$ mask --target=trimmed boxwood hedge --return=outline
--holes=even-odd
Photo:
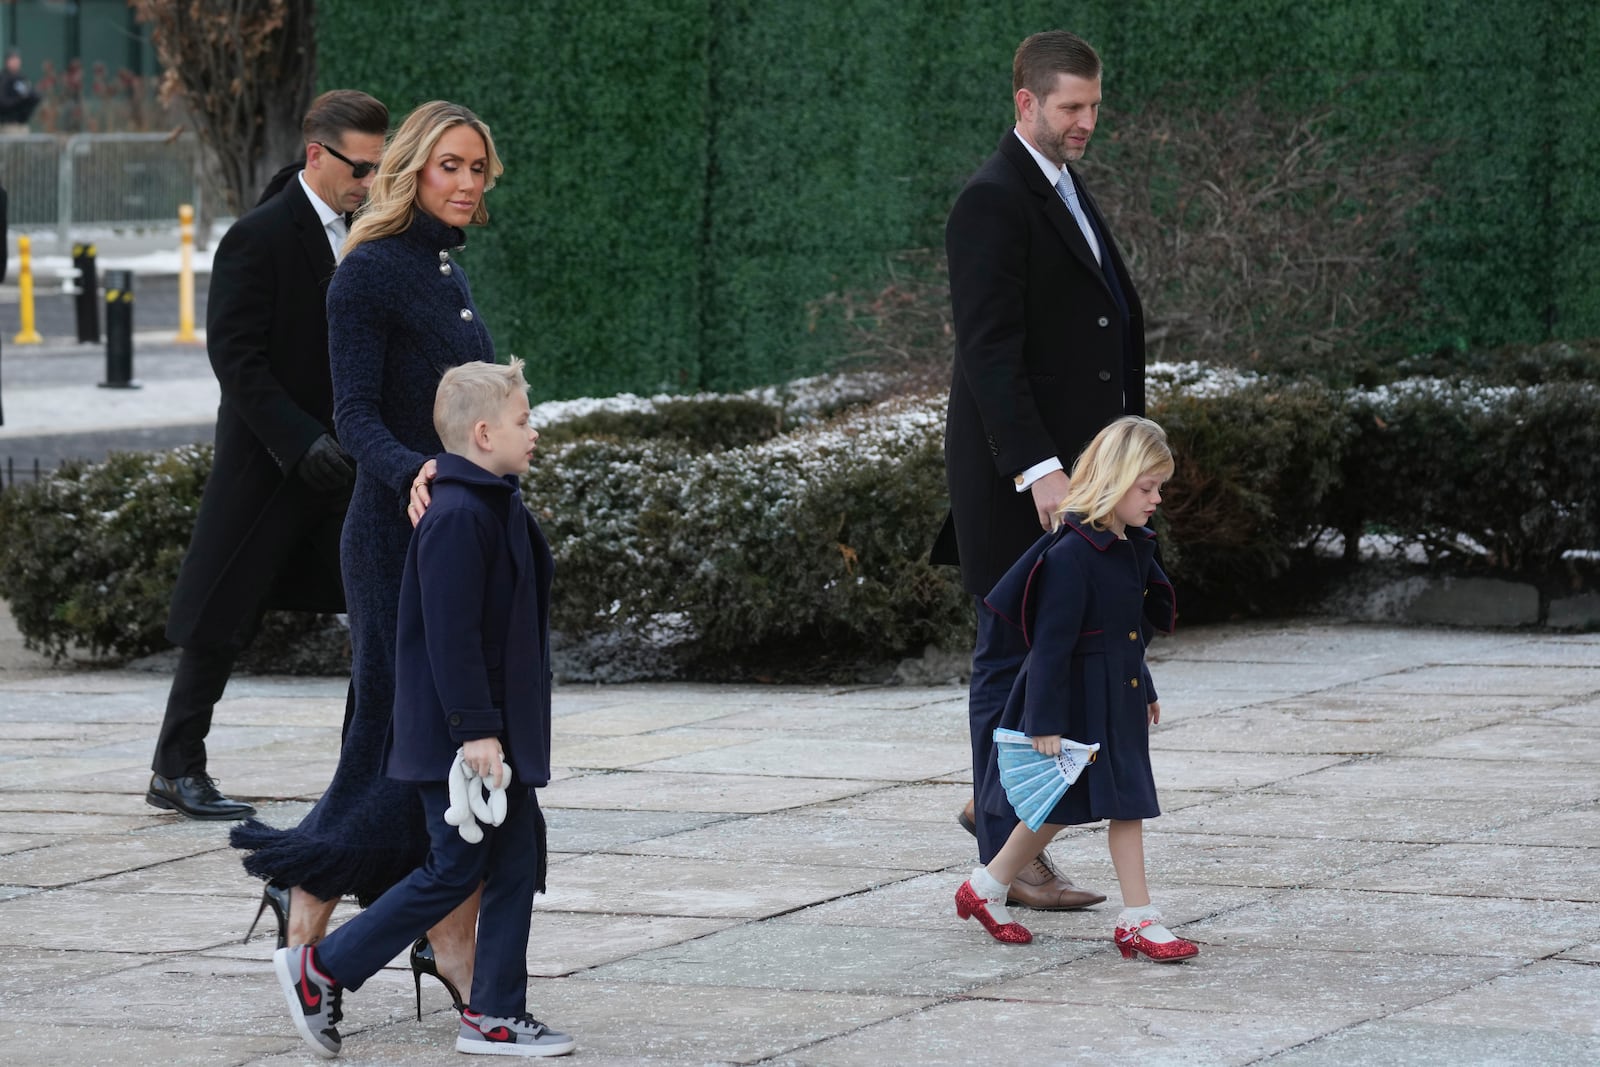
[[[972,611],[952,572],[926,563],[946,503],[942,458],[943,394],[885,395],[886,382],[862,376],[731,395],[550,403],[534,410],[545,441],[524,486],[558,556],[552,620],[565,641],[650,650],[651,671],[710,677],[753,677],[838,672],[967,641]],[[1414,378],[1371,390],[1347,391],[1189,365],[1151,369],[1151,415],[1167,427],[1180,463],[1160,518],[1165,555],[1189,620],[1247,614],[1283,596],[1282,578],[1331,530],[1381,529],[1399,543],[1482,568],[1552,568],[1574,550],[1600,548],[1600,388],[1588,380],[1478,386]],[[0,589],[29,645],[59,655],[80,649],[127,658],[161,648],[167,600],[209,466],[209,448],[187,448],[65,467],[56,476],[0,495]]]

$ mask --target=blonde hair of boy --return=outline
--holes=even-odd
[[[431,101],[418,106],[400,124],[383,152],[382,163],[365,202],[348,234],[342,252],[347,256],[365,241],[402,233],[409,228],[416,207],[419,177],[442,135],[456,126],[469,125],[483,138],[486,158],[484,193],[493,188],[504,170],[489,129],[469,108],[445,101]],[[485,197],[480,197],[468,224],[484,225],[489,217]]]
[[[472,362],[451,368],[443,376],[437,389],[433,413],[434,426],[446,451],[458,455],[466,455],[473,438],[474,427],[480,421],[494,422],[499,419],[504,405],[516,393],[526,391],[522,360],[513,356],[507,364]]]
[[[1058,528],[1067,514],[1080,515],[1088,525],[1097,530],[1109,530],[1115,506],[1142,476],[1154,474],[1165,480],[1173,473],[1175,465],[1165,432],[1157,423],[1139,416],[1123,416],[1101,430],[1079,456],[1073,467],[1069,492],[1057,509],[1054,523]]]

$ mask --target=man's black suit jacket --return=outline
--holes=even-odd
[[[983,596],[1042,533],[1030,492],[1016,492],[1014,476],[1055,455],[1069,471],[1078,453],[1103,426],[1123,413],[1144,414],[1144,319],[1135,288],[1099,210],[1080,181],[1081,203],[1100,234],[1105,267],[1098,265],[1075,219],[1013,131],[1006,132],[997,150],[963,188],[948,216],[946,235],[956,346],[944,447],[952,511],[933,549],[933,562],[960,564],[964,589]],[[1126,321],[1103,272],[1115,271],[1128,310]]]
[[[221,239],[214,258],[207,303],[207,351],[221,388],[214,463],[172,600],[166,636],[177,645],[237,647],[248,641],[262,607],[342,612],[343,595],[338,566],[338,537],[349,494],[318,494],[292,472],[313,440],[334,430],[325,297],[336,263],[323,226],[298,180],[291,178],[279,191],[235,222]]]

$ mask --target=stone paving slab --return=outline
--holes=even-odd
[[[794,777],[766,777],[743,774],[700,774],[639,771],[584,775],[562,784],[548,796],[550,807],[580,807],[619,810],[733,812],[756,813],[800,807],[823,800],[833,800],[880,788],[885,782],[854,779],[818,779]]]
[[[1339,765],[1344,761],[1342,756],[1325,754],[1303,755],[1261,752],[1217,753],[1203,751],[1158,749],[1152,746],[1151,760],[1157,782],[1174,789],[1189,789],[1231,793],[1302,778],[1322,769]]]
[[[1529,781],[1503,766],[1479,760],[1435,759],[1380,755],[1370,759],[1348,762],[1275,783],[1277,790],[1328,797],[1367,796],[1396,800],[1447,799],[1513,807],[1523,803],[1554,806],[1564,806],[1596,799],[1600,794],[1600,779],[1589,766],[1550,762],[1538,764],[1537,781]]]
[[[1147,1065],[1242,1064],[1254,1062],[1275,1051],[1308,1041],[1332,1029],[1332,1023],[1302,1022],[1254,1013],[1192,1012],[1153,1008],[1130,1014],[1084,1018],[1055,1004],[1001,1003],[985,1000],[966,1000],[946,1003],[826,1041],[775,1062],[820,1067],[899,1063],[913,1050],[916,1064],[955,1067],[983,1063],[1121,1063]]]
[[[1460,990],[1490,988],[1495,980],[1524,966],[1518,961],[1478,956],[1443,957],[1421,954],[1379,954],[1262,948],[1214,953],[1205,967],[1139,967],[1113,953],[1096,952],[1075,964],[1048,969],[972,992],[975,997],[1067,1005],[1097,1005],[1123,1012],[1160,1008],[1198,1012],[1258,1013],[1289,1018],[1316,1017],[1331,1027],[1358,1024],[1376,1013],[1391,1014],[1458,994]],[[1294,975],[1317,975],[1316,982],[1285,980]]]
[[[1586,849],[1579,847],[1544,847],[1527,845],[1447,844],[1386,861],[1380,860],[1362,869],[1316,883],[1343,888],[1368,888],[1391,892],[1436,893],[1477,897],[1600,902],[1600,883],[1584,862]]]
[[[1497,724],[1403,750],[1406,755],[1502,761],[1514,753],[1520,761],[1588,764],[1593,766],[1600,762],[1600,720],[1593,726],[1570,725],[1525,720]]]
[[[994,944],[974,921],[961,922],[955,917],[954,892],[968,874],[976,858],[949,871],[912,878],[867,893],[848,896],[788,914],[777,920],[783,924],[855,926],[939,931],[960,930],[976,948],[1003,952],[1010,947]],[[1069,911],[1036,911],[1015,908],[1012,915],[1040,939],[1098,942],[1109,957],[1117,957],[1109,943],[1119,909],[1117,893],[1102,839],[1094,844],[1096,863],[1080,851],[1057,845],[1051,852],[1056,863],[1080,884],[1107,893],[1108,902],[1094,907]],[[1171,928],[1193,938],[1192,922],[1256,906],[1271,897],[1271,891],[1246,887],[1198,886],[1161,877],[1170,873],[1152,865],[1149,874]]]
[[[1171,968],[1121,960],[1109,942],[1119,899],[1102,825],[1068,829],[1050,849],[1057,864],[1112,899],[1078,912],[1014,912],[1036,935],[1031,946],[1002,946],[954,915],[952,895],[975,861],[975,845],[953,818],[971,789],[963,687],[643,685],[557,687],[553,783],[542,792],[552,847],[549,894],[537,900],[527,958],[532,1010],[579,1038],[578,1062],[597,1064],[1117,1063],[1164,1064],[1569,1064],[1600,1059],[1600,673],[1600,638],[1288,622],[1205,627],[1155,645],[1164,716],[1152,739],[1163,816],[1146,829],[1148,877],[1171,927],[1202,944],[1200,958]],[[171,676],[152,670],[92,670],[9,651],[0,625],[0,990],[0,1035],[11,1063],[305,1064],[314,1061],[291,1029],[270,971],[271,930],[242,943],[261,891],[226,845],[227,824],[198,824],[144,805],[147,764]],[[217,709],[211,771],[277,826],[300,819],[331,775],[348,680],[240,676]],[[453,1059],[454,1021],[441,985],[424,981],[422,1022],[403,955],[346,1002],[345,1062],[429,1065]]]
[[[1354,691],[1413,693],[1425,697],[1443,693],[1454,693],[1490,697],[1504,696],[1519,697],[1531,692],[1555,695],[1588,695],[1600,688],[1600,667],[1531,666],[1496,664],[1424,666],[1411,670],[1383,675],[1352,685]]]
[[[563,764],[575,769],[624,769],[669,760],[674,757],[745,744],[749,742],[749,732],[703,729],[669,729],[655,732],[618,736],[591,736],[553,731],[552,747],[558,750]]]
[[[772,737],[651,762],[642,767],[647,770],[721,774],[744,773],[801,777],[917,781],[970,769],[972,759],[970,741],[920,742],[901,742]]]
[[[952,837],[944,824],[907,820],[876,820],[871,822],[847,817],[780,813],[725,821],[712,826],[622,846],[619,851],[652,856],[732,860],[759,863],[799,863],[807,865],[857,867],[867,863],[901,869],[924,871],[941,869],[949,865]]]
[[[549,892],[541,898],[542,905],[557,910],[610,912],[623,905],[629,913],[651,915],[764,917],[779,914],[813,903],[900,880],[914,872],[863,865],[850,867],[785,864],[617,854],[580,856],[561,864],[561,880],[552,879]]]
[[[1590,849],[1600,848],[1600,804],[1586,804],[1571,809],[1539,815],[1520,813],[1518,818],[1498,828],[1475,835],[1473,839],[1480,841],[1509,841],[1527,845],[1574,846]],[[1574,857],[1580,870],[1584,864],[1585,856]]]
[[[720,730],[746,730],[776,733],[802,740],[913,741],[928,740],[951,741],[970,747],[970,731],[967,724],[964,706],[944,702],[907,709],[866,709],[859,707],[808,708],[798,716],[791,708],[772,706],[721,717],[708,724]]]
[[[1220,946],[1293,947],[1345,951],[1433,952],[1517,958],[1548,955],[1567,949],[1576,942],[1600,938],[1600,905],[1557,901],[1468,898],[1434,894],[1308,888],[1269,897],[1260,905],[1187,926],[1185,933]]]
[[[1403,745],[1418,745],[1479,727],[1489,727],[1506,718],[1503,712],[1473,711],[1416,715],[1390,710],[1380,713],[1365,712],[1355,715],[1330,709],[1311,698],[1301,698],[1312,706],[1293,708],[1272,704],[1225,711],[1199,719],[1165,719],[1150,736],[1152,750],[1360,755],[1392,750]]]
[[[1529,814],[1528,810],[1510,811],[1472,799],[1444,800],[1409,799],[1402,803],[1390,798],[1346,794],[1333,803],[1325,795],[1276,792],[1273,788],[1219,798],[1185,814],[1183,830],[1236,836],[1280,838],[1288,827],[1297,835],[1312,840],[1342,839],[1359,841],[1424,843],[1450,841],[1518,822]],[[1171,811],[1166,795],[1160,797],[1163,807]]]
[[[617,1062],[637,1062],[646,1057],[681,1057],[688,1062],[753,1063],[810,1045],[845,1030],[866,1026],[920,1010],[931,1002],[923,997],[840,993],[826,991],[753,988],[743,985],[705,986],[596,979],[542,984],[530,993],[547,1016],[561,1019],[570,1032],[594,1035],[583,1042],[580,1061],[587,1063],[593,1055],[616,1057]],[[650,1004],[648,1025],[620,1028],[614,1022],[638,1014],[641,1000]]]
[[[1545,722],[1584,727],[1590,727],[1600,724],[1600,703],[1590,701],[1586,702],[1571,703],[1541,711],[1532,721]]]
[[[745,925],[679,946],[647,952],[591,971],[594,978],[695,985],[732,985],[744,987],[922,996],[948,996],[1046,966],[1062,958],[1063,942],[1041,941],[1019,946],[984,945],[984,952],[973,952],[973,933],[967,929],[913,930],[901,927],[857,927],[769,923]]]
[[[1393,1020],[1370,1022],[1329,1035],[1272,1059],[1273,1067],[1347,1067],[1352,1064],[1382,1064],[1391,1067],[1434,1067],[1441,1064],[1471,1064],[1486,1067],[1571,1067],[1600,1060],[1600,1040],[1557,1032],[1541,1032],[1522,1025],[1503,1028],[1473,1026],[1469,1020],[1458,1019],[1446,1024],[1409,1023]]]
[[[1450,1023],[1469,1018],[1475,1026],[1508,1029],[1532,1028],[1536,1033],[1563,1033],[1600,1038],[1600,968],[1568,962],[1538,961],[1451,995],[1429,1001],[1392,1017],[1397,1022]]]

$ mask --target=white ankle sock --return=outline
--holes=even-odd
[[[1119,915],[1117,922],[1118,928],[1129,928],[1138,927],[1141,922],[1149,921],[1151,925],[1143,927],[1140,932],[1145,939],[1154,944],[1162,944],[1177,940],[1176,936],[1162,924],[1162,917],[1158,908],[1151,903],[1144,906],[1131,908],[1125,907]]]
[[[1013,922],[1005,903],[1009,890],[1009,884],[1001,884],[989,874],[984,866],[975,867],[969,879],[975,892],[984,899],[988,912],[995,922],[1001,925],[1008,925]]]
[[[1000,883],[989,874],[985,866],[977,866],[973,871],[969,880],[977,894],[987,900],[998,900],[1003,904],[1009,890],[1009,884]]]

